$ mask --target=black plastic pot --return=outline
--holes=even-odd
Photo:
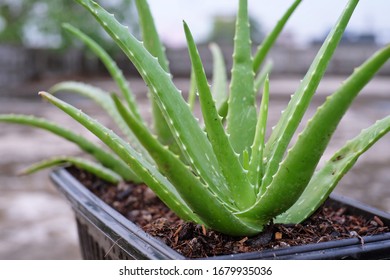
[[[51,178],[60,191],[64,194],[70,202],[74,210],[77,223],[82,255],[84,259],[186,259],[184,257],[157,239],[149,235],[93,194],[69,173],[64,169],[58,169],[51,174]],[[358,238],[353,238],[291,247],[280,249],[266,250],[258,252],[219,256],[210,259],[330,259],[390,259],[390,233],[385,233],[372,236],[363,237],[363,242]],[[390,226],[390,214],[373,208],[343,197],[332,195],[328,203],[332,203],[341,206],[347,206],[349,211],[355,214],[372,217],[374,215],[378,216],[386,225]]]

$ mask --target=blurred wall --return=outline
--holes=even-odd
[[[13,47],[5,45],[0,46],[0,87],[5,88],[22,84],[29,81],[43,78],[56,76],[87,75],[103,75],[107,73],[100,61],[89,53],[85,53],[80,50],[71,50],[66,52],[60,53],[54,51],[37,49],[27,49],[20,47]],[[319,48],[318,44],[305,48],[289,48],[285,46],[278,46],[273,49],[269,56],[273,60],[273,65],[272,75],[302,75],[306,72],[317,52]],[[335,54],[327,70],[327,75],[348,75],[366,59],[380,48],[375,45],[366,45],[340,45]],[[171,72],[175,76],[184,76],[189,77],[190,69],[190,62],[188,56],[187,48],[175,49],[171,49],[167,48],[167,53],[170,63]],[[212,58],[208,45],[199,45],[199,51],[203,60],[207,74],[210,75],[212,71]],[[116,59],[119,65],[123,70],[126,75],[137,75],[135,68],[128,61],[126,57],[119,55]],[[232,63],[231,59],[232,47],[226,46],[222,50],[229,70]],[[390,75],[390,63],[388,63],[380,70],[379,75]]]

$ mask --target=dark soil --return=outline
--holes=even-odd
[[[316,243],[353,237],[362,240],[361,237],[390,231],[389,227],[385,226],[381,220],[375,216],[370,219],[348,214],[345,208],[334,209],[330,206],[323,206],[306,221],[301,224],[288,225],[272,224],[262,233],[254,237],[232,237],[207,229],[202,226],[182,221],[163,204],[146,185],[122,184],[116,186],[108,184],[96,178],[92,175],[72,168],[70,172],[104,201],[148,233],[160,239],[169,246],[188,258],[201,258],[210,256],[249,252],[280,248],[304,244]]]

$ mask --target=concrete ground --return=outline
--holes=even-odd
[[[79,154],[77,147],[46,132],[21,126],[0,123],[0,259],[76,259],[80,258],[75,224],[72,211],[66,200],[58,193],[48,178],[49,170],[32,175],[19,177],[17,173],[23,168],[36,161],[54,155],[74,155]],[[350,173],[345,176],[335,191],[390,212],[390,134],[381,140],[362,157]],[[390,77],[377,77],[363,91],[341,123],[324,157],[327,158],[348,139],[358,134],[362,128],[366,127],[390,113]],[[36,94],[40,90],[46,90],[56,81],[46,80],[41,82],[25,85],[10,92],[0,91],[0,113],[19,113],[32,114],[51,119],[76,130],[94,140],[88,133],[61,112],[46,102],[42,101]],[[279,117],[282,110],[299,83],[299,77],[288,77],[271,79],[271,99],[269,123],[271,127]],[[343,79],[339,77],[331,77],[324,80],[319,89],[308,112],[309,116],[313,114],[314,108],[322,102],[326,95],[334,91],[340,84]],[[95,116],[105,124],[110,124],[110,121],[99,108],[82,98],[66,95],[60,95],[85,111]],[[148,115],[147,102],[144,96],[145,89],[140,80],[130,80],[141,106],[142,113]],[[112,83],[105,78],[87,81],[107,89],[114,89]],[[178,86],[186,92],[188,80],[176,80]]]

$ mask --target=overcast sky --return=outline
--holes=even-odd
[[[213,16],[224,14],[229,15],[236,14],[238,0],[148,0],[156,21],[160,34],[167,43],[171,45],[177,45],[185,42],[182,27],[182,20],[187,21],[196,39],[201,40],[209,33]],[[304,0],[293,15],[287,26],[287,30],[291,31],[295,35],[298,42],[304,42],[313,37],[322,37],[325,31],[329,29],[342,11],[348,0]],[[381,43],[390,42],[390,0],[360,0],[349,26],[349,30],[354,31],[372,31],[379,36]],[[261,23],[266,30],[270,29],[293,1],[294,0],[249,0],[250,14]]]

